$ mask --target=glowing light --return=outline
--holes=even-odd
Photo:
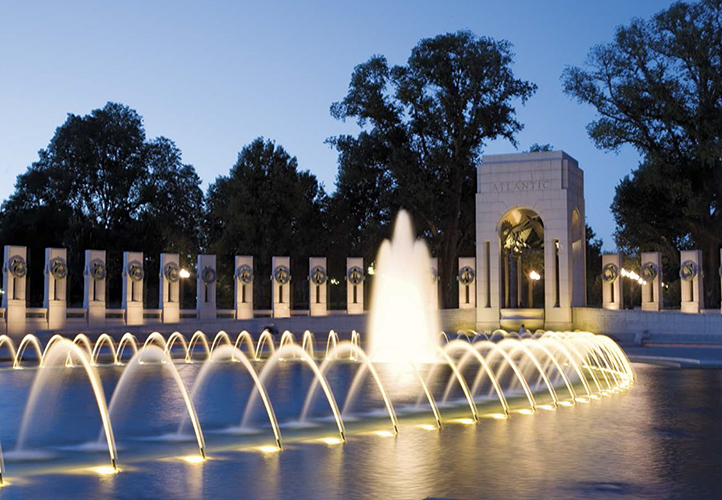
[[[390,431],[380,430],[382,431],[377,431],[373,433],[376,435],[382,437],[394,437],[394,433]]]
[[[495,413],[487,415],[488,417],[499,420],[504,420],[508,417],[505,414],[501,413]]]
[[[373,276],[375,273],[375,269],[373,263],[368,267],[367,272],[367,274]]]
[[[640,277],[636,272],[632,271],[627,271],[626,269],[622,268],[620,272],[621,276],[625,277],[634,281],[636,281],[641,285],[647,285],[647,282]]]
[[[518,413],[525,415],[531,415],[535,412],[533,410],[529,409],[522,409],[518,410]]]
[[[334,445],[342,444],[343,442],[340,438],[332,437],[329,437],[325,438],[321,438],[320,441],[327,445],[331,446]]]
[[[533,270],[529,273],[529,278],[532,280],[537,281],[541,279],[541,275],[537,272]]]
[[[437,430],[438,428],[437,426],[428,424],[423,424],[418,427],[424,430],[431,431]]]
[[[569,401],[560,401],[558,404],[561,406],[569,406],[567,407],[573,406],[573,403]]]
[[[589,403],[589,399],[587,398],[581,397],[577,397],[576,400],[579,403]]]
[[[468,418],[461,418],[453,420],[452,421],[452,422],[457,423],[464,425],[474,425],[475,423],[476,422],[472,419]]]
[[[184,279],[189,278],[191,274],[190,273],[189,271],[185,269],[181,269],[179,273],[179,277],[182,279]]]
[[[276,446],[267,445],[265,446],[261,446],[257,448],[257,450],[263,453],[275,453],[281,450]]]
[[[553,405],[549,405],[543,404],[545,405],[537,405],[537,408],[549,411],[551,411],[555,410],[555,407]]]
[[[91,470],[96,473],[100,475],[110,475],[115,474],[119,472],[119,470],[111,466],[99,466],[92,469]]]
[[[182,457],[182,460],[186,461],[187,463],[196,464],[204,462],[206,459],[203,457],[199,455],[190,455]]]

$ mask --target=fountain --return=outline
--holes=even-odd
[[[394,226],[392,240],[384,240],[379,249],[376,261],[368,326],[368,344],[369,356],[373,362],[415,363],[434,362],[437,358],[436,348],[440,329],[438,313],[431,305],[432,287],[437,285],[432,272],[430,254],[424,241],[415,239],[411,218],[408,212],[401,210],[398,215]]]

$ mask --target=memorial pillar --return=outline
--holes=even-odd
[[[43,305],[47,311],[48,330],[55,330],[63,329],[66,325],[67,311],[67,279],[68,275],[67,256],[67,249],[55,248],[46,248],[45,254],[44,283],[44,300]]]
[[[253,256],[235,256],[235,291],[236,319],[253,319],[254,315],[253,310],[254,305],[253,296],[253,283],[254,279],[253,260]]]
[[[159,295],[159,305],[161,309],[162,319],[162,323],[178,323],[180,320],[180,273],[179,254],[173,253],[161,253],[160,258]]]
[[[347,299],[347,314],[364,314],[364,288],[365,274],[363,266],[363,258],[347,258],[346,267]]]
[[[291,279],[290,268],[290,257],[272,257],[272,273],[271,277],[272,289],[272,307],[273,317],[281,318],[284,317],[290,317],[291,308],[290,303],[290,283]]]

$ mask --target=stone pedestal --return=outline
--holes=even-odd
[[[641,255],[641,267],[640,276],[646,283],[642,288],[642,310],[649,311],[657,311],[661,310],[663,305],[662,284],[663,278],[661,253],[657,252],[643,252]]]
[[[161,253],[160,258],[159,295],[159,305],[162,311],[162,323],[176,323],[180,321],[180,267],[179,254],[171,253]]]
[[[3,288],[2,305],[5,309],[6,325],[7,334],[15,336],[25,334],[26,318],[26,299],[27,263],[27,247],[6,245],[4,249],[3,280]]]
[[[623,308],[623,286],[621,273],[622,265],[622,253],[604,254],[602,257],[602,276],[603,298],[603,308],[611,310],[619,310]]]
[[[290,317],[291,306],[290,288],[291,277],[290,270],[290,257],[272,257],[272,273],[271,277],[272,289],[272,305],[273,317],[281,318],[284,317]]]
[[[253,256],[235,256],[235,299],[236,319],[252,319],[254,316],[253,286],[254,280]]]
[[[459,269],[457,277],[459,292],[459,309],[472,309],[476,308],[476,259],[473,257],[461,257],[459,260]]]
[[[216,319],[216,283],[217,279],[216,262],[216,255],[198,255],[197,278],[197,309],[199,313],[199,319]]]
[[[365,272],[363,262],[363,258],[347,258],[346,265],[347,308],[347,314],[364,314],[364,290]]]
[[[142,325],[144,322],[144,299],[143,295],[144,273],[143,252],[123,252],[123,258],[122,281],[123,286],[122,297],[122,308],[125,309],[126,325]]]
[[[88,327],[101,327],[105,325],[106,307],[106,281],[107,277],[106,254],[105,250],[85,250],[85,257],[84,280],[84,301],[83,306],[87,311]]]
[[[309,307],[311,316],[326,316],[328,313],[327,301],[328,291],[328,282],[327,259],[324,257],[311,257],[309,260]]]
[[[681,311],[687,313],[699,313],[704,307],[703,269],[702,254],[701,250],[689,250],[682,251],[680,259],[681,263],[680,271],[681,287]]]
[[[47,311],[48,330],[58,330],[62,329],[66,326],[67,310],[67,283],[68,279],[67,250],[59,248],[46,248],[45,255],[44,282],[44,297],[43,306]]]

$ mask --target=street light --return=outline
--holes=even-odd
[[[181,278],[180,285],[180,291],[179,304],[181,311],[183,308],[183,293],[184,289],[183,284],[185,279],[189,278],[191,275],[190,271],[186,269],[181,269],[179,272],[179,277]]]
[[[186,279],[190,277],[190,272],[186,269],[181,269],[179,273],[179,277],[182,279]]]

